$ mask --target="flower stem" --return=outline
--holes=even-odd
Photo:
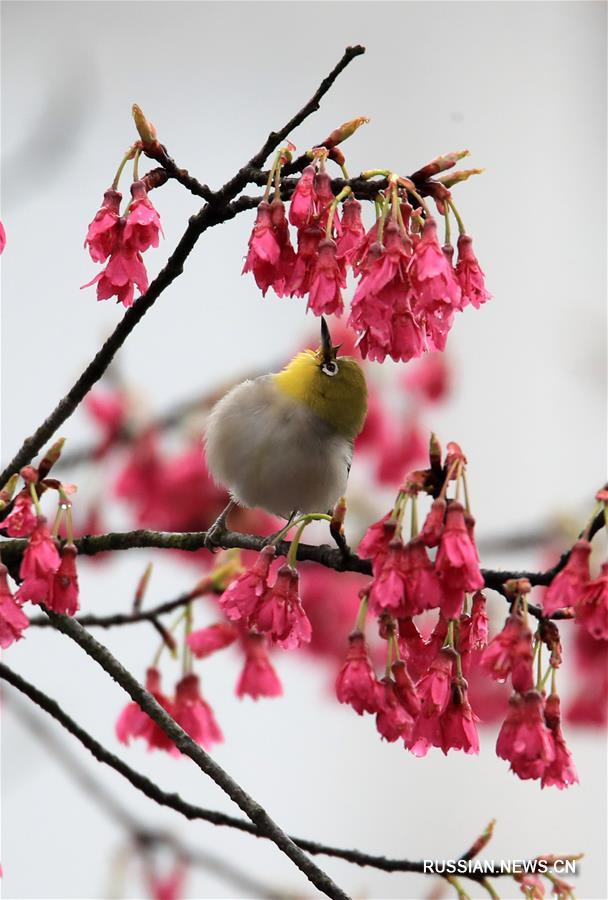
[[[416,497],[412,497],[411,520],[411,537],[415,539],[418,535],[419,529],[418,522],[417,499]]]
[[[30,493],[35,507],[37,516],[40,517],[42,516],[42,510],[39,501],[38,495],[36,491],[34,483],[30,481],[29,484]]]
[[[192,652],[187,640],[192,630],[192,603],[188,603],[185,608],[184,613],[184,640],[183,649],[182,668],[183,676],[186,676],[192,669]]]
[[[448,204],[454,215],[458,224],[459,234],[462,235],[466,233],[466,230],[462,219],[452,200],[453,199],[449,199]]]
[[[470,514],[471,510],[470,499],[468,484],[466,473],[466,468],[463,464],[462,471],[462,479],[464,491],[465,502],[465,506],[466,512]]]
[[[301,522],[291,543],[289,551],[287,556],[286,563],[288,566],[295,567],[297,555],[298,546],[303,532],[309,523],[307,520]]]
[[[137,148],[137,144],[133,144],[127,151],[123,157],[119,165],[114,178],[112,185],[112,190],[117,190],[121,175],[124,168],[127,162],[132,159],[135,152]]]
[[[444,215],[445,230],[444,243],[446,245],[451,245],[451,226],[449,214],[449,206],[444,206],[445,210]]]
[[[355,630],[364,634],[365,630],[365,623],[367,612],[369,595],[366,591],[362,597],[357,616]]]
[[[333,222],[336,210],[339,202],[345,199],[353,192],[350,187],[346,185],[334,199],[330,205],[329,210],[326,228],[326,239],[331,240],[332,236]]]
[[[142,148],[138,148],[134,155],[133,176],[133,181],[135,182],[139,180],[139,160],[142,152]]]

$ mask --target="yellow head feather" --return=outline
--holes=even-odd
[[[349,357],[336,358],[335,351],[329,360],[322,346],[318,351],[307,350],[295,356],[287,366],[274,377],[279,390],[298,401],[307,405],[318,417],[331,426],[341,435],[351,440],[357,436],[363,427],[367,411],[367,387],[363,372],[357,361]]]

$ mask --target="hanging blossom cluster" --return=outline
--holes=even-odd
[[[142,254],[149,249],[159,247],[159,237],[162,232],[159,214],[148,197],[149,183],[147,177],[139,179],[138,166],[140,157],[144,150],[144,143],[156,142],[156,132],[151,123],[144,119],[138,107],[134,105],[134,116],[146,136],[146,141],[135,142],[123,157],[111,187],[105,192],[102,204],[88,228],[84,244],[94,262],[105,264],[103,270],[84,286],[97,285],[97,300],[105,300],[114,296],[125,308],[133,305],[135,286],[142,295],[148,288],[148,278]],[[130,188],[131,198],[122,214],[120,210],[122,195],[117,189],[124,167],[130,159],[134,161],[133,181]]]
[[[468,151],[442,155],[406,179],[386,170],[373,169],[361,174],[362,181],[380,176],[389,184],[375,195],[376,220],[367,232],[363,224],[361,204],[348,183],[335,197],[327,167],[328,159],[338,163],[348,181],[343,155],[338,145],[368,119],[359,118],[336,129],[322,145],[310,151],[311,163],[302,172],[291,197],[288,217],[281,196],[281,167],[292,160],[293,144],[281,149],[276,156],[249,242],[243,273],[251,272],[264,295],[271,286],[278,296],[308,297],[307,308],[317,315],[344,314],[343,292],[349,268],[359,280],[351,304],[348,326],[355,332],[362,357],[381,362],[388,356],[397,361],[408,361],[430,350],[444,351],[455,313],[470,305],[479,308],[489,298],[482,271],[473,250],[472,241],[455,206],[449,188],[481,170],[467,170],[435,178],[455,165]],[[437,223],[422,194],[432,197],[446,227],[443,246],[438,242]],[[451,217],[455,218],[459,229],[457,262],[451,242]],[[291,244],[288,221],[296,230],[296,249]],[[270,202],[271,185],[275,192]]]
[[[431,469],[411,474],[391,511],[368,530],[359,547],[360,554],[372,560],[374,579],[362,593],[362,603],[346,660],[336,680],[337,698],[361,713],[375,714],[378,732],[389,741],[401,740],[414,755],[425,755],[430,746],[478,753],[477,716],[468,699],[466,679],[474,666],[501,684],[510,678],[513,691],[505,719],[498,735],[496,752],[521,779],[539,779],[542,787],[554,785],[561,789],[578,781],[575,766],[562,734],[560,700],[556,690],[556,672],[563,659],[558,628],[549,618],[541,617],[534,637],[529,624],[527,597],[531,589],[528,579],[508,581],[503,586],[512,606],[504,628],[489,643],[482,575],[474,539],[474,523],[469,506],[465,458],[457,445],[451,443],[442,468],[438,447],[431,442]],[[544,610],[549,614],[572,606],[575,620],[598,639],[606,637],[598,623],[604,621],[608,606],[605,563],[599,577],[592,580],[589,570],[589,541],[584,538],[575,545],[564,568],[554,579],[544,599]],[[365,620],[371,613],[387,646],[385,676],[378,680],[365,641]],[[436,496],[419,532],[416,497],[421,489]],[[439,611],[429,640],[424,640],[417,623],[423,624],[429,609]],[[402,539],[407,503],[411,503],[410,541]],[[456,480],[456,497],[446,497],[450,480]],[[442,473],[442,487],[438,493],[434,470]],[[461,480],[465,496],[464,508],[458,499]],[[608,495],[602,490],[597,499],[605,504]],[[543,647],[549,655],[547,667],[543,663]],[[550,693],[545,692],[550,678]]]
[[[47,475],[59,458],[64,442],[62,438],[49,449],[37,468],[30,466],[24,467],[19,474],[14,475],[0,492],[0,532],[10,537],[28,539],[19,568],[19,586],[15,593],[9,586],[7,568],[0,564],[0,647],[5,649],[21,638],[30,621],[22,609],[25,603],[43,604],[52,611],[73,616],[79,608],[79,590],[76,566],[77,551],[73,539],[71,494],[76,490],[75,486],[63,484]],[[42,511],[40,501],[41,496],[48,491],[56,492],[58,500],[57,512],[51,529]],[[67,539],[60,544],[59,535],[64,521]],[[13,496],[20,480],[24,486]]]
[[[146,673],[145,686],[159,703],[196,742],[208,749],[216,743],[223,741],[223,735],[212,708],[201,692],[200,677],[194,670],[194,657],[201,660],[232,645],[238,645],[243,653],[243,665],[235,687],[235,693],[240,698],[248,696],[255,700],[261,697],[275,697],[282,694],[281,683],[269,658],[267,641],[264,635],[239,623],[222,620],[198,629],[193,629],[192,605],[197,598],[205,596],[223,597],[231,585],[239,581],[241,570],[237,551],[228,551],[220,556],[212,568],[185,597],[186,606],[170,630],[156,622],[163,638],[160,647]],[[116,733],[119,740],[126,744],[137,738],[143,739],[150,750],[159,749],[179,757],[179,751],[158,725],[135,703],[129,703],[122,711],[116,723]],[[183,670],[171,696],[162,690],[159,665],[162,654],[167,648],[174,656],[177,651],[176,631],[181,627]],[[150,572],[149,566],[136,591],[134,608],[138,609],[142,603]]]

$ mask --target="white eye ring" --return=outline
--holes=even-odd
[[[338,372],[339,367],[336,361],[332,361],[323,364],[321,368],[323,373],[329,376],[335,376]]]

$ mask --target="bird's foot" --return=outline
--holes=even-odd
[[[226,507],[209,528],[206,533],[204,543],[205,548],[215,553],[220,547],[222,538],[227,532],[226,528],[228,515],[237,504],[232,499]]]

